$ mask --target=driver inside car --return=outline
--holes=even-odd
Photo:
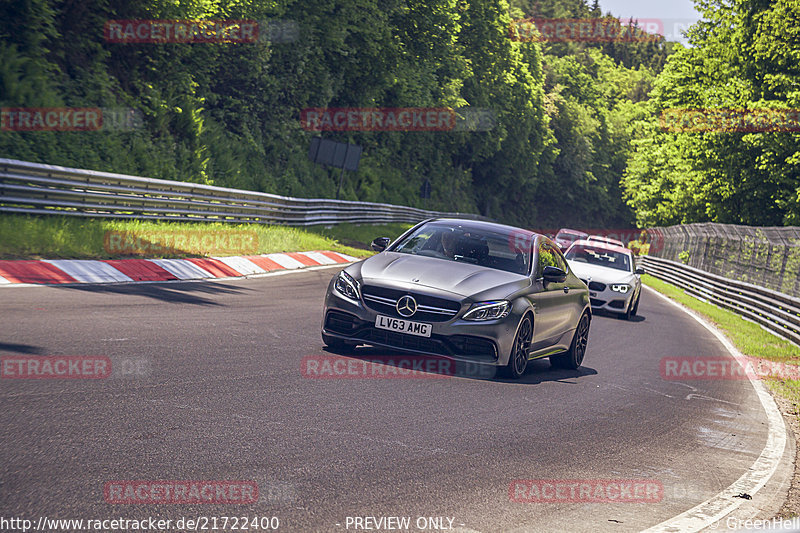
[[[438,241],[433,249],[442,254],[449,259],[454,259],[456,253],[456,249],[461,236],[457,231],[451,228],[449,228],[438,232]]]

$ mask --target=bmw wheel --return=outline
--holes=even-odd
[[[634,297],[636,298],[632,298],[630,303],[626,312],[621,315],[621,317],[629,321],[635,316],[638,309],[638,304],[639,296]]]

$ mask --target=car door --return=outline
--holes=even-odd
[[[538,289],[535,298],[534,337],[532,345],[532,351],[539,351],[557,345],[565,330],[565,326],[569,320],[564,314],[569,314],[569,293],[564,291],[568,286],[566,282],[544,282],[543,277],[544,266],[554,266],[562,269],[566,266],[560,263],[559,259],[565,263],[554,245],[545,239],[539,239],[537,246],[536,263],[533,276]]]
[[[584,291],[583,283],[573,275],[571,274],[569,264],[559,249],[555,247],[555,251],[557,266],[569,274],[564,284],[561,285],[563,294],[561,304],[559,305],[561,322],[559,326],[559,333],[564,336],[562,343],[570,343],[572,338],[572,331],[576,326],[585,306],[586,297]]]

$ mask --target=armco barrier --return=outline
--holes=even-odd
[[[709,273],[680,263],[651,256],[641,256],[638,263],[646,268],[647,273],[682,288],[691,295],[728,309],[749,319],[780,336],[800,345],[800,299],[792,296],[744,282]]]
[[[453,213],[443,213],[387,204],[325,199],[305,199],[177,181],[155,179],[34,163],[0,158],[0,212],[78,216],[193,221],[281,224],[300,226],[346,223],[381,223],[404,222],[413,223],[436,216],[456,216],[464,218],[482,218],[476,215]]]

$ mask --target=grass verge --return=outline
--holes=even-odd
[[[273,226],[253,224],[205,223],[81,218],[64,216],[38,216],[3,214],[0,218],[0,259],[108,259],[132,257],[144,258],[157,257],[196,257],[206,255],[251,255],[281,252],[329,250],[363,258],[373,254],[366,246],[349,246],[339,241],[356,243],[367,235],[384,235],[385,227],[356,226],[327,230],[323,228],[307,229],[285,226]]]
[[[389,237],[393,240],[400,235],[413,226],[413,224],[403,223],[391,223],[393,224],[373,225],[365,225],[343,224],[328,227],[320,226],[315,226],[309,227],[309,231],[313,232],[346,245],[361,248],[368,249],[370,244],[375,238],[382,237]]]

